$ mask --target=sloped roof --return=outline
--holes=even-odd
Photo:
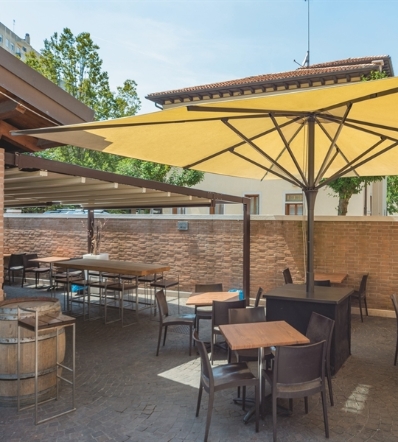
[[[149,94],[146,98],[161,105],[170,105],[184,102],[231,97],[270,92],[277,90],[312,86],[316,85],[333,84],[352,81],[358,81],[362,75],[368,75],[371,71],[378,70],[380,64],[388,76],[393,76],[393,70],[391,60],[389,56],[382,55],[340,60],[312,65],[308,67],[301,67],[293,71],[265,74],[203,85]]]
[[[54,204],[77,205],[85,209],[146,208],[189,207],[209,207],[217,203],[227,203],[248,204],[248,198],[222,194],[178,186],[111,173],[96,170],[74,165],[48,160],[34,156],[6,153],[5,158],[6,167],[4,177],[4,208],[43,207]]]
[[[92,121],[95,113],[89,108],[13,55],[0,47],[0,147],[11,152],[33,152],[60,145],[57,143],[51,143],[28,136],[24,136],[20,139],[10,136],[10,131],[14,130],[31,129]]]

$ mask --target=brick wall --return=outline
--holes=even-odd
[[[3,216],[4,198],[4,193],[3,190],[0,194],[0,243],[1,255],[3,258],[4,230]],[[4,149],[0,149],[0,188],[4,189]],[[4,267],[3,262],[0,269],[0,281],[3,281],[4,273]],[[2,286],[0,286],[0,301],[4,300],[4,296]]]
[[[234,217],[185,217],[189,222],[189,231],[178,231],[176,225],[180,217],[117,217],[109,216],[106,220],[101,251],[109,253],[111,259],[129,260],[164,263],[171,266],[170,276],[174,277],[179,273],[182,289],[190,291],[196,282],[223,282],[225,289],[242,287],[242,221]],[[319,217],[315,223],[315,268],[320,271],[346,272],[349,276],[344,285],[357,288],[363,272],[369,272],[368,287],[368,308],[392,310],[392,305],[389,297],[398,288],[398,257],[396,253],[398,242],[398,223],[392,218],[355,218]],[[286,266],[290,267],[295,282],[304,282],[304,251],[306,223],[295,217],[253,217],[251,224],[251,296],[254,296],[260,284],[265,290],[283,284],[282,271]],[[81,218],[47,218],[43,216],[5,215],[5,252],[37,252],[41,256],[79,256],[87,252],[86,220]]]

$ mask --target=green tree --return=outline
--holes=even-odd
[[[33,52],[27,54],[26,63],[95,111],[95,119],[100,120],[118,118],[133,115],[140,109],[141,103],[138,96],[134,80],[127,79],[121,87],[117,87],[116,93],[112,92],[109,85],[108,73],[102,70],[102,61],[98,55],[99,46],[92,41],[89,33],[85,32],[75,36],[69,28],[65,28],[61,34],[56,33],[49,39],[44,41],[44,48],[40,52],[40,57]],[[71,146],[64,146],[42,151],[39,155],[46,158],[106,171],[119,173],[142,178],[188,186],[194,185],[203,179],[204,174],[200,172],[190,171],[138,160],[127,159],[119,156]]]
[[[389,214],[393,214],[398,213],[398,176],[388,176],[387,179],[387,213]]]
[[[380,176],[375,177],[357,177],[339,178],[327,185],[329,187],[336,193],[339,198],[339,203],[337,209],[339,215],[346,215],[347,213],[349,201],[352,195],[357,194],[367,185],[373,182],[381,181],[384,177]],[[387,77],[387,74],[383,71],[371,71],[368,76],[362,76],[361,81],[369,81],[381,79]]]
[[[347,213],[349,201],[353,194],[354,195],[360,193],[363,188],[367,185],[373,182],[381,181],[385,177],[349,177],[347,178],[340,178],[335,180],[328,184],[328,185],[337,195],[339,199],[339,202],[337,210],[339,215],[346,215]]]

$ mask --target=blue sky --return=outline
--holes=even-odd
[[[177,1],[161,0],[103,0],[42,0],[0,0],[0,21],[22,38],[29,32],[32,46],[39,51],[43,46],[43,40],[68,26],[76,36],[81,32],[89,32],[92,38],[100,47],[99,53],[113,90],[127,79],[134,79],[138,84],[138,92],[142,102],[142,112],[156,111],[155,105],[144,98],[149,93],[169,90],[255,75],[293,70],[298,67],[292,60],[303,61],[307,48],[307,21],[308,3],[303,0],[181,0]],[[310,62],[317,63],[352,57],[390,55],[397,75],[398,71],[398,0],[310,0]]]

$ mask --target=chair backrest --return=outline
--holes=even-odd
[[[229,318],[228,309],[238,309],[246,307],[246,300],[239,300],[237,301],[213,301],[212,327],[227,324],[229,323]]]
[[[292,346],[285,346],[277,347],[274,361],[273,378],[274,386],[281,384],[288,385],[297,384],[301,384],[320,379],[324,380],[325,370],[325,365],[326,341],[321,341],[310,345]]]
[[[397,294],[393,294],[392,296],[391,294],[391,299],[393,303],[394,309],[396,314],[397,322],[397,326],[398,324],[398,298]]]
[[[8,264],[8,268],[23,266],[24,266],[24,259],[25,253],[20,253],[22,254],[11,254]]]
[[[290,270],[291,269],[287,268],[283,270],[283,273],[285,284],[292,284],[293,282]]]
[[[307,328],[306,333],[306,337],[309,338],[311,343],[316,343],[322,341],[326,341],[326,354],[327,360],[329,359],[331,342],[332,341],[333,331],[335,325],[335,321],[329,318],[319,314],[315,312],[312,312]]]
[[[236,308],[228,310],[229,316],[229,324],[251,323],[260,322],[265,322],[266,320],[265,309],[262,307],[254,307],[252,308]]]
[[[156,292],[155,296],[158,304],[160,320],[162,321],[163,318],[169,316],[168,307],[165,295],[163,290],[159,290],[161,291]]]
[[[208,390],[213,383],[214,383],[213,372],[205,345],[201,340],[199,340],[197,331],[195,331],[193,337],[193,338],[196,343],[197,349],[199,353],[201,360],[201,378]]]
[[[25,268],[38,267],[38,264],[40,263],[34,262],[30,262],[31,259],[35,259],[38,258],[38,254],[36,253],[31,253],[29,254],[25,254],[24,257],[24,266]]]
[[[367,281],[369,274],[364,274],[362,277],[359,289],[359,294],[361,295],[366,293]]]
[[[254,307],[258,307],[259,305],[259,303],[263,293],[263,290],[260,286],[256,295],[254,306]]]
[[[195,293],[218,292],[222,292],[223,290],[223,284],[221,283],[207,283],[205,284],[195,284]]]
[[[330,280],[317,280],[319,281],[314,281],[314,286],[321,286],[330,287],[331,285],[331,284]]]

